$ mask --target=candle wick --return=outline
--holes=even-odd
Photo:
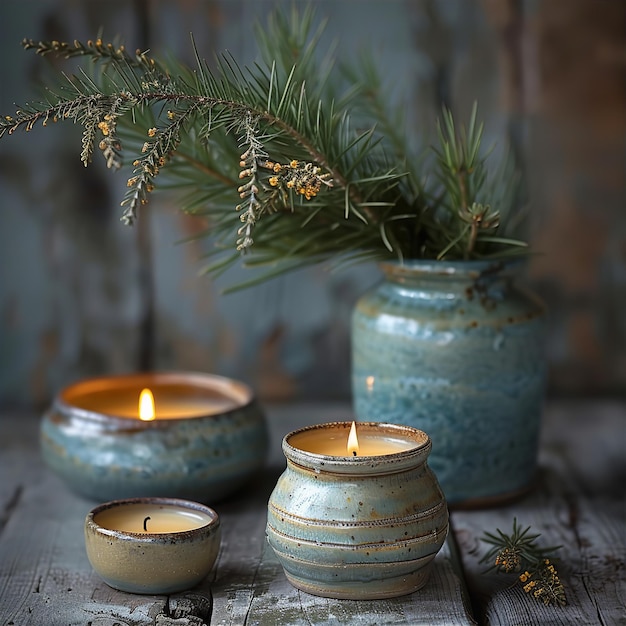
[[[152,518],[149,516],[148,516],[144,519],[143,524],[144,531],[148,532],[147,531],[147,521]]]
[[[355,450],[353,450],[353,456],[356,457],[357,455],[357,451]]]

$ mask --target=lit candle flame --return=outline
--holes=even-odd
[[[155,406],[153,394],[148,388],[142,390],[140,395],[139,402],[139,416],[141,420],[146,421],[151,421],[155,419]]]
[[[352,454],[353,456],[357,456],[359,452],[359,446],[355,422],[353,421],[350,431],[347,444],[347,451],[348,455]]]

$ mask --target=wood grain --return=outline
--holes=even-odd
[[[344,601],[319,598],[298,591],[289,584],[264,538],[266,502],[284,463],[279,444],[284,433],[306,424],[350,418],[348,406],[285,406],[268,411],[272,445],[268,468],[230,500],[215,504],[224,528],[222,548],[214,571],[195,589],[168,597],[131,595],[111,589],[93,572],[85,554],[82,528],[85,515],[96,504],[74,495],[41,464],[37,444],[38,420],[36,415],[0,414],[0,625],[5,626],[91,626],[316,625],[471,625],[612,625],[626,622],[624,492],[626,407],[618,402],[550,406],[546,415],[537,488],[523,500],[500,509],[452,512],[453,533],[435,561],[431,578],[424,589],[406,597],[380,601]],[[546,544],[561,544],[559,572],[566,587],[568,605],[563,608],[545,607],[528,596],[505,575],[485,575],[478,561],[487,547],[478,540],[484,530],[509,529],[514,516],[540,533]]]

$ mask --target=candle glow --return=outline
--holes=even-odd
[[[145,388],[141,391],[139,399],[139,416],[142,421],[151,421],[155,419],[155,406],[154,397],[150,389]]]
[[[347,454],[350,455],[357,456],[359,452],[359,446],[358,439],[356,431],[356,425],[353,420],[348,438],[347,447]]]

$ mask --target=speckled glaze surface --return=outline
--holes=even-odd
[[[218,395],[231,394],[237,406],[211,415],[182,419],[166,419],[147,422],[86,410],[72,404],[73,387],[66,388],[55,400],[52,407],[43,417],[40,430],[40,445],[44,460],[73,490],[89,498],[101,501],[142,496],[155,496],[185,498],[211,504],[227,496],[242,486],[264,465],[268,447],[267,425],[263,414],[250,389],[242,383],[207,374],[140,374],[147,386],[157,378],[178,381],[180,377],[188,381],[191,375],[194,384],[204,385]],[[107,383],[117,377],[102,379]]]
[[[448,530],[448,512],[442,492],[426,461],[431,449],[431,442],[426,434],[408,427],[375,423],[359,424],[359,428],[377,431],[391,429],[413,439],[416,445],[414,449],[384,456],[342,457],[308,453],[289,444],[304,429],[288,434],[282,442],[288,466],[275,485],[268,504],[267,538],[291,583],[305,592],[325,597],[351,599],[373,599],[394,597],[414,592],[427,583],[431,562],[443,544]],[[343,427],[347,437],[351,422],[315,426],[308,428]]]
[[[127,499],[105,503],[97,507],[86,516],[84,527],[85,545],[88,558],[93,568],[109,586],[129,593],[146,594],[168,594],[192,588],[201,582],[211,570],[219,552],[221,537],[221,527],[218,515],[210,508],[194,502],[184,502],[184,506],[210,516],[211,522],[203,527],[183,532],[156,534],[151,535],[113,530],[100,526],[94,519],[100,511],[123,504],[139,501]],[[163,498],[152,501],[166,504],[179,504],[184,501]]]
[[[544,397],[546,366],[543,350],[545,312],[543,304],[535,297],[517,286],[513,280],[520,263],[506,264],[479,262],[414,262],[403,265],[390,263],[381,264],[386,279],[358,301],[352,319],[352,356],[354,409],[359,420],[376,420],[410,425],[428,432],[435,447],[429,463],[439,480],[449,504],[473,506],[505,499],[528,488],[535,474],[541,411]]]

